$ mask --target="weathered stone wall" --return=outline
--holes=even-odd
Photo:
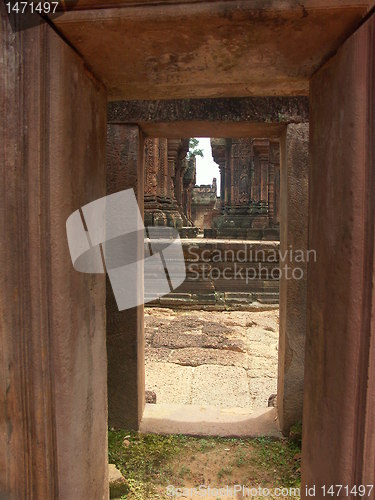
[[[306,313],[307,259],[314,259],[314,254],[307,253],[308,245],[308,189],[309,163],[309,124],[290,124],[281,138],[281,220],[280,243],[281,254],[286,256],[283,264],[289,265],[291,279],[280,279],[280,307],[278,401],[278,414],[280,426],[284,433],[288,434],[292,425],[301,421],[302,417],[304,382],[304,366],[306,327]],[[294,258],[301,251],[301,258]],[[290,249],[296,252],[291,254]]]
[[[375,184],[374,154],[375,148],[375,74],[374,57],[375,35],[375,13],[343,45],[339,51],[312,78],[310,90],[311,100],[311,160],[309,214],[309,247],[317,251],[317,261],[309,263],[308,280],[307,323],[303,441],[302,482],[318,487],[330,484],[358,485],[375,484],[375,323],[374,262],[375,206],[374,202]]]
[[[230,241],[198,239],[182,240],[186,269],[186,278],[182,285],[169,294],[152,304],[172,307],[225,309],[230,308],[239,309],[244,308],[259,307],[263,304],[278,304],[279,294],[279,247],[278,243],[255,243],[248,241]]]
[[[73,268],[66,237],[66,219],[75,211],[85,204],[105,195],[105,148],[106,96],[104,88],[88,71],[82,60],[56,33],[47,23],[14,33],[10,27],[4,3],[1,3],[0,88],[0,106],[3,114],[0,124],[1,145],[0,222],[1,234],[0,257],[2,273],[0,292],[1,324],[0,497],[7,500],[38,499],[108,498],[107,466],[107,405],[105,327],[105,275],[79,273]],[[22,14],[16,18],[22,24]]]
[[[217,204],[221,203],[217,198],[217,189],[216,180],[214,177],[212,185],[205,185],[195,186],[192,191],[192,220],[194,225],[200,229],[212,229],[212,220],[215,214],[217,216]]]
[[[106,300],[107,318],[108,395],[108,418],[110,426],[131,429],[138,429],[145,403],[144,386],[144,310],[143,305],[119,312],[108,278],[107,280],[107,296]],[[144,144],[143,137],[138,127],[133,125],[108,125],[107,132],[107,194],[111,194],[124,189],[134,189],[140,211],[143,216],[144,181],[143,158]],[[138,280],[131,285],[135,288],[133,294],[139,293],[143,297],[143,273],[144,239],[140,238],[137,248],[139,272]]]

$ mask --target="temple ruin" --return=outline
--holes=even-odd
[[[280,169],[279,142],[266,139],[249,139],[220,139],[212,141],[213,157],[220,167],[221,181],[221,214],[212,221],[216,237],[260,240],[279,240],[280,184]]]
[[[195,163],[193,157],[189,162],[186,158],[188,147],[189,139],[154,139],[145,139],[145,177],[144,200],[145,224],[152,226],[165,226],[177,228],[183,237],[194,237],[198,230],[193,226],[191,218],[191,206],[192,190],[195,184]]]
[[[216,178],[213,178],[212,184],[208,185],[197,185],[193,188],[192,195],[192,220],[194,225],[199,228],[202,233],[206,236],[213,236],[212,226],[213,218],[218,215],[219,215],[221,207],[221,202],[220,197],[217,196],[217,189]]]
[[[191,137],[226,138],[234,145],[223,170],[226,179],[239,168],[233,190],[225,189],[215,228],[220,236],[261,238],[262,245],[272,245],[267,236],[280,235],[280,249],[290,267],[288,248],[313,249],[318,259],[298,264],[303,268],[303,279],[280,278],[280,317],[278,349],[277,408],[268,409],[267,425],[277,426],[287,436],[293,423],[302,419],[302,499],[310,498],[308,486],[375,484],[375,296],[374,291],[375,177],[374,160],[375,128],[375,16],[373,0],[316,0],[271,2],[232,0],[207,2],[154,0],[80,0],[59,5],[58,16],[43,15],[30,27],[21,15],[8,16],[5,3],[1,3],[0,99],[1,103],[1,231],[1,398],[0,497],[9,500],[108,499],[107,426],[139,430],[150,420],[164,429],[172,420],[187,421],[184,412],[155,419],[145,399],[145,346],[143,305],[119,312],[103,274],[77,272],[73,267],[66,236],[67,217],[91,202],[125,189],[134,189],[140,213],[153,222],[177,225],[189,237],[195,232],[190,195],[195,186],[193,170],[183,161],[184,139]],[[254,163],[244,174],[237,140],[252,140]],[[151,173],[145,198],[146,157],[157,157],[163,167]],[[129,286],[134,294],[143,295],[143,275],[140,269]],[[238,423],[221,418],[228,434],[238,432]],[[249,434],[255,418],[246,415],[241,424]],[[137,262],[144,262],[144,243],[137,245]],[[172,162],[178,166],[173,189],[171,179]],[[278,164],[280,168],[280,199],[276,188]],[[279,142],[280,160],[274,154],[273,145]],[[221,238],[209,238],[213,250]],[[203,416],[197,425],[212,425]]]
[[[211,139],[213,157],[220,168],[221,191],[218,199],[216,195],[216,178],[210,186],[196,186],[196,169],[194,155],[188,160],[189,139],[173,139],[147,138],[145,142],[145,175],[144,208],[146,225],[175,227],[183,238],[196,236],[199,231],[210,237],[250,240],[278,240],[280,219],[280,165],[279,142],[266,139]]]
[[[189,139],[157,139],[147,138],[145,142],[144,156],[145,166],[144,202],[145,224],[149,226],[175,227],[182,238],[187,276],[185,282],[171,293],[159,299],[155,304],[174,307],[242,308],[256,304],[279,304],[279,261],[278,256],[271,261],[272,252],[277,253],[279,249],[280,175],[279,141],[266,139],[210,139],[213,157],[219,166],[221,178],[221,194],[217,197],[216,178],[211,186],[196,186],[196,168],[194,155],[189,158]],[[221,265],[225,278],[215,264],[215,253],[223,255]],[[260,242],[268,241],[269,245]]]

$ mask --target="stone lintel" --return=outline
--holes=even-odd
[[[279,137],[286,124],[309,122],[309,102],[308,97],[248,97],[244,98],[186,99],[164,100],[153,101],[147,100],[121,101],[108,103],[108,123],[127,123],[138,124],[147,136],[175,138],[188,137],[199,135],[205,135],[219,137]]]

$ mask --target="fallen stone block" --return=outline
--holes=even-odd
[[[118,470],[114,464],[108,464],[108,474],[110,494],[110,499],[118,499],[129,492],[129,487],[127,482],[122,473]]]

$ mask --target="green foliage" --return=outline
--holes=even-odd
[[[268,468],[275,471],[275,480],[279,483],[274,486],[291,487],[300,487],[300,475],[299,466],[300,468],[299,458],[301,450],[300,446],[294,442],[285,440],[277,440],[261,437],[263,438],[257,438],[252,441],[253,449],[253,456],[252,460],[255,465]]]
[[[302,422],[298,422],[291,427],[289,435],[289,440],[293,442],[298,446],[301,448],[302,442]]]
[[[185,436],[178,436],[172,435],[168,436],[156,435],[152,434],[146,435],[139,434],[135,432],[120,431],[108,431],[108,449],[109,463],[113,463],[122,472],[128,483],[130,490],[129,498],[136,500],[142,500],[150,497],[153,490],[153,483],[156,479],[159,484],[167,484],[167,477],[170,472],[168,462],[183,449],[187,439]],[[123,444],[125,438],[129,443],[127,446]]]
[[[216,442],[211,439],[202,438],[200,439],[199,440],[199,449],[201,452],[205,452],[211,449],[215,448]]]
[[[218,478],[221,479],[224,477],[230,477],[232,473],[233,470],[232,467],[228,466],[229,467],[225,467],[221,468],[217,474]]]
[[[184,465],[183,464],[180,470],[179,475],[182,478],[186,477],[184,476],[188,476],[192,473],[191,472],[190,468],[189,468]]]
[[[199,142],[199,140],[195,138],[191,138],[189,142],[189,151],[187,154],[187,159],[189,160],[194,157],[198,156],[202,157],[204,156],[203,151],[202,149],[198,148]]]
[[[235,460],[234,462],[235,466],[239,468],[246,464],[246,453],[244,449],[239,448],[236,452],[235,455]]]
[[[216,477],[218,481],[228,482],[241,479],[246,483],[252,484],[255,480],[261,484],[286,487],[300,487],[300,441],[266,438],[247,439],[208,437],[204,438],[177,435],[145,435],[134,432],[120,431],[108,431],[109,449],[109,463],[114,463],[126,479],[130,491],[124,498],[131,500],[160,499],[165,498],[163,491],[168,484],[182,486],[188,481],[202,481],[201,477],[197,478],[197,459],[202,460],[202,456],[210,457],[209,477]],[[198,468],[198,474],[203,473]]]

